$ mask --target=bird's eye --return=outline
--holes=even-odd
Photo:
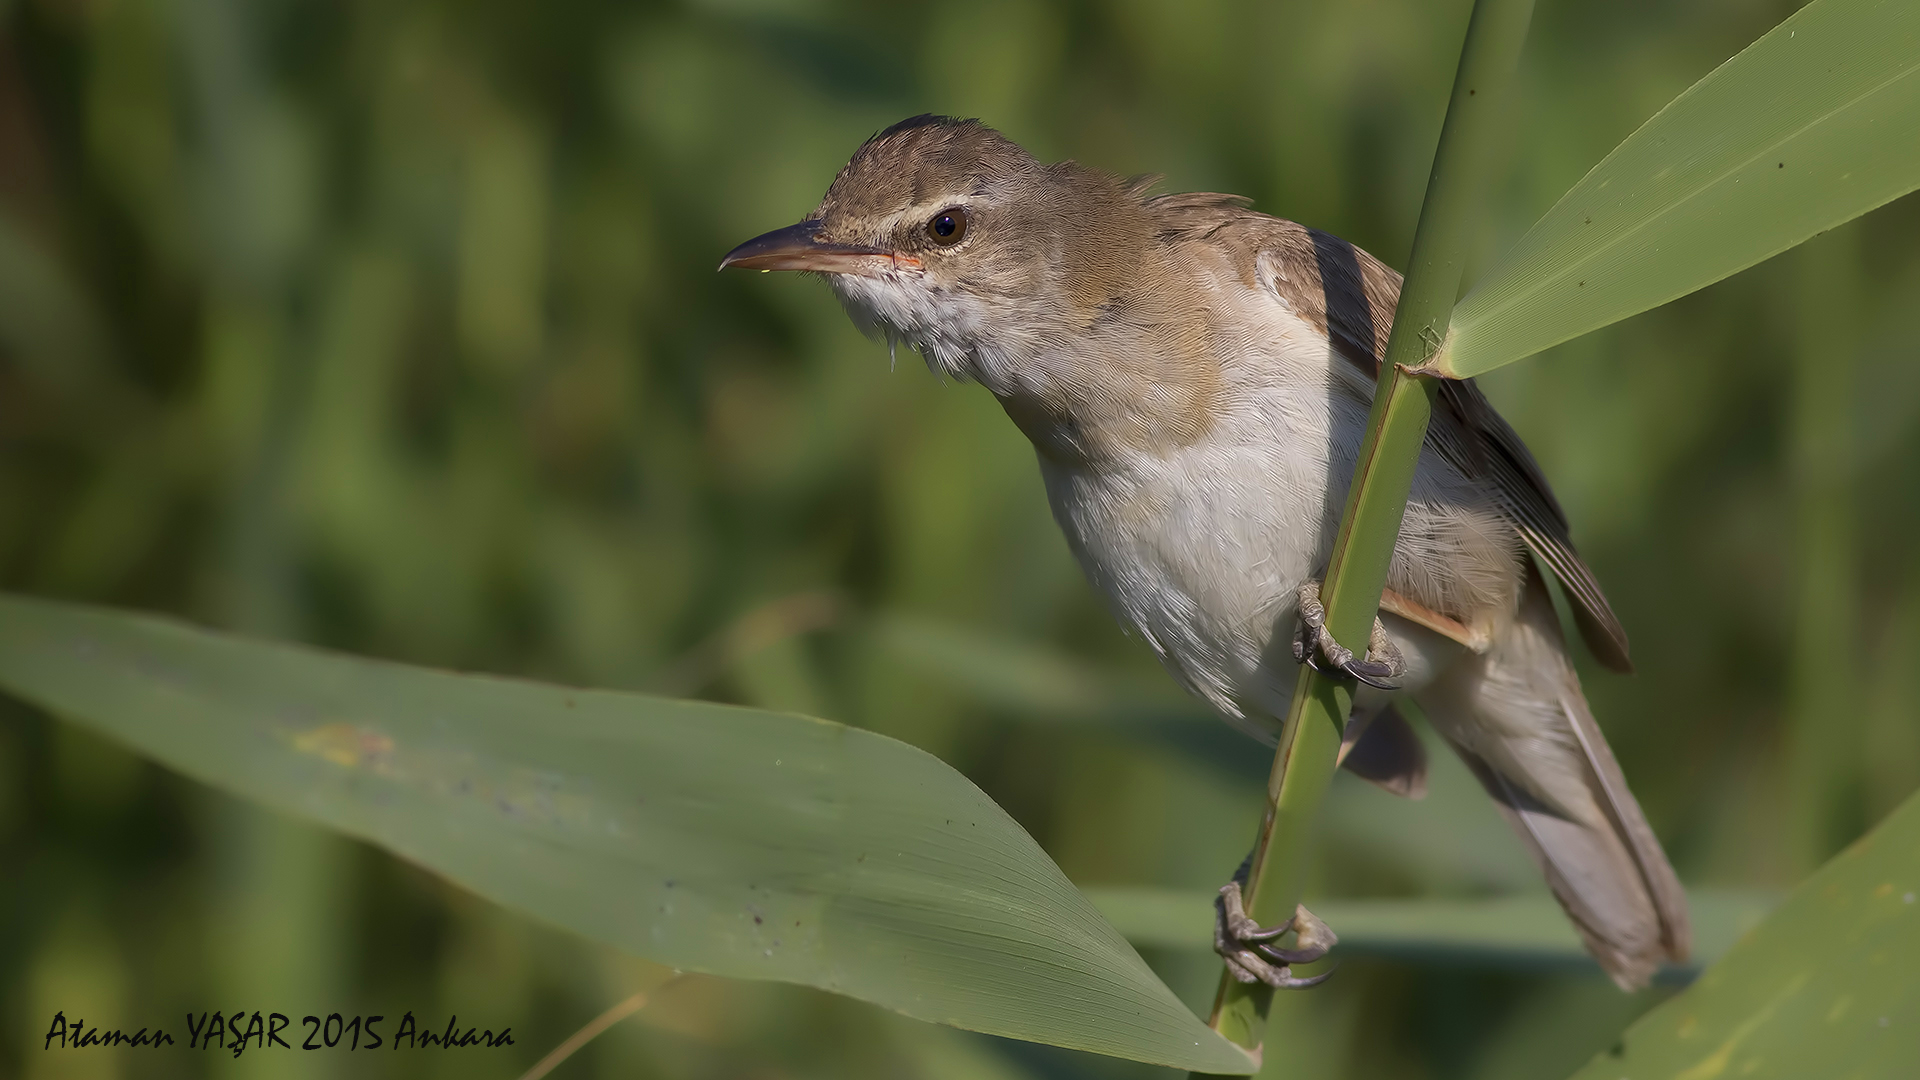
[[[965,235],[967,228],[967,214],[963,208],[955,207],[940,212],[930,219],[927,225],[927,233],[935,243],[944,246],[950,246],[959,242]]]

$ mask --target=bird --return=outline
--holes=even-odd
[[[1341,751],[1341,765],[1403,796],[1425,793],[1426,751],[1397,705],[1408,697],[1496,801],[1599,966],[1624,990],[1645,986],[1663,961],[1684,962],[1691,946],[1685,894],[1588,707],[1546,578],[1557,578],[1586,646],[1605,668],[1631,671],[1627,634],[1571,540],[1568,520],[1531,452],[1471,380],[1441,381],[1370,641],[1358,656],[1328,635],[1318,600],[1399,296],[1400,274],[1338,237],[1251,209],[1250,199],[1218,193],[1154,193],[1158,177],[1123,178],[1071,161],[1044,163],[982,121],[925,114],[891,125],[862,144],[803,221],[748,240],[725,255],[720,268],[803,271],[824,277],[851,318],[867,332],[917,351],[936,374],[984,386],[1033,445],[1051,511],[1085,576],[1179,682],[1235,727],[1274,743],[1304,662],[1355,684],[1356,696]],[[1261,928],[1243,911],[1244,863],[1216,902],[1215,947],[1237,980],[1300,988],[1325,977],[1296,977],[1290,966],[1322,957],[1338,937],[1302,905],[1285,925]]]

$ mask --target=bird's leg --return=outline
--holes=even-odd
[[[1284,925],[1263,929],[1244,911],[1243,892],[1250,871],[1251,855],[1239,867],[1216,901],[1215,951],[1223,958],[1234,978],[1243,983],[1261,982],[1277,989],[1300,989],[1320,984],[1332,974],[1331,970],[1312,977],[1294,977],[1289,969],[1291,964],[1310,963],[1325,956],[1338,939],[1332,930],[1301,905]],[[1290,931],[1297,934],[1296,949],[1287,949],[1273,944]]]
[[[1360,659],[1336,640],[1325,625],[1326,613],[1320,599],[1320,581],[1309,579],[1300,585],[1297,593],[1299,625],[1293,644],[1294,659],[1324,672],[1330,667],[1372,687],[1385,690],[1397,689],[1395,681],[1407,672],[1403,655],[1391,641],[1378,617],[1374,618],[1366,659]]]

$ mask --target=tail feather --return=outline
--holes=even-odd
[[[1576,683],[1571,693],[1563,698],[1562,705],[1580,741],[1593,783],[1603,796],[1602,803],[1618,835],[1628,845],[1644,885],[1660,918],[1662,943],[1668,957],[1678,963],[1687,960],[1691,950],[1691,932],[1684,892],[1662,848],[1627,785],[1625,778]]]
[[[1437,729],[1475,773],[1523,841],[1591,952],[1618,984],[1629,989],[1645,985],[1663,960],[1684,961],[1690,948],[1690,932],[1683,891],[1589,710],[1569,660],[1544,583],[1532,572],[1519,614],[1484,654],[1468,657],[1420,695],[1420,703]]]

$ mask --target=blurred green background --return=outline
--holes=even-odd
[[[1407,251],[1468,8],[1465,0],[909,4],[774,0],[665,4],[265,0],[0,0],[0,588],[180,614],[211,625],[421,663],[798,709],[880,730],[941,754],[1009,809],[1080,884],[1218,885],[1251,843],[1268,752],[1199,715],[1084,585],[1049,517],[1028,447],[984,392],[943,383],[857,334],[816,280],[712,272],[734,242],[801,217],[863,137],[921,110],[981,116],[1039,154],[1254,197],[1259,208],[1339,233],[1398,266]],[[1589,672],[1588,691],[1640,800],[1689,884],[1776,888],[1792,883],[1920,784],[1920,573],[1909,538],[1920,521],[1920,204],[1908,199],[1701,294],[1500,372],[1485,384],[1545,465],[1635,642],[1636,677]],[[19,704],[0,706],[0,1076],[515,1076],[593,1015],[667,973],[498,910],[382,853],[240,806]],[[1595,973],[1350,963],[1324,990],[1280,998],[1267,1050],[1271,1076],[1520,1078],[1564,1075],[1668,990],[1624,997]],[[937,1029],[813,991],[688,978],[560,1068],[557,1077],[1150,1077],[1165,1071]],[[1487,253],[1498,251],[1651,112],[1793,10],[1790,2],[1542,2],[1536,16]],[[1342,777],[1328,806],[1317,895],[1476,895],[1540,889],[1524,855],[1461,768],[1441,758],[1428,801],[1407,804]],[[235,1008],[511,1025],[517,1046],[420,1055],[188,1052],[182,1014]],[[55,1010],[112,1027],[168,1026],[182,1048],[47,1053],[40,1042]],[[1148,954],[1176,990],[1204,1011],[1219,968],[1209,955]]]

